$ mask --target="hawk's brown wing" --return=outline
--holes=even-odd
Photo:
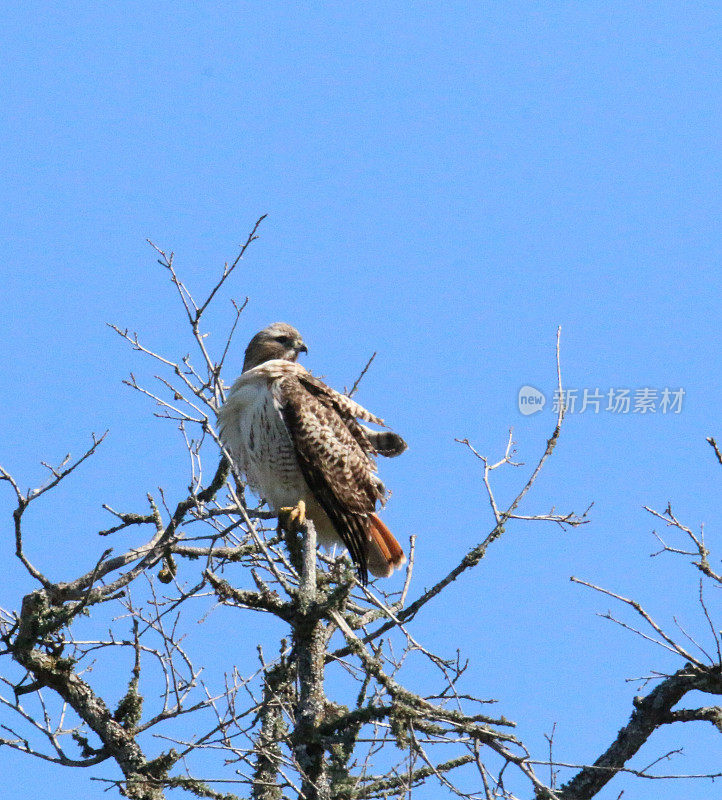
[[[407,445],[403,438],[390,430],[374,431],[358,423],[357,418],[385,427],[383,420],[372,414],[349,397],[338,393],[308,372],[299,376],[302,385],[325,405],[330,408],[334,408],[337,412],[365,452],[392,457],[399,455],[407,449]]]
[[[309,391],[297,377],[284,377],[278,384],[278,398],[282,415],[292,440],[303,476],[315,497],[328,516],[357,566],[360,581],[367,583],[367,551],[370,521],[367,516],[375,511],[376,500],[383,497],[382,484],[375,475],[375,465],[370,455],[373,449],[367,439],[365,448],[335,406],[317,392]]]

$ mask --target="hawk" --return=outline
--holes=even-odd
[[[245,474],[248,484],[278,514],[304,503],[306,516],[313,521],[320,544],[328,546],[341,542],[349,551],[362,583],[367,584],[368,572],[377,577],[388,577],[406,561],[401,546],[375,512],[377,501],[384,502],[387,491],[376,473],[375,455],[396,456],[408,447],[402,438],[389,430],[375,431],[361,424],[359,420],[383,426],[383,421],[345,395],[336,392],[297,363],[298,354],[308,351],[297,329],[285,323],[275,323],[257,333],[246,348],[242,375],[236,380],[218,414],[220,438],[238,470]]]

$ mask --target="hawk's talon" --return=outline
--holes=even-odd
[[[300,532],[306,523],[306,508],[304,500],[299,500],[298,505],[291,507],[283,507],[279,509],[278,516],[279,526],[285,530],[292,533]]]

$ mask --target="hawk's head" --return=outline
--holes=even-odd
[[[244,372],[265,362],[274,359],[280,359],[290,361],[295,361],[301,352],[309,352],[299,332],[291,325],[282,322],[278,322],[270,325],[259,332],[252,338],[246,350],[243,368]]]

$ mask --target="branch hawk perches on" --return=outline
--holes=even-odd
[[[275,511],[305,503],[307,517],[313,521],[320,543],[327,546],[340,542],[348,549],[364,585],[369,571],[375,576],[387,577],[406,560],[399,543],[375,513],[376,502],[385,500],[386,489],[376,474],[375,455],[394,456],[403,452],[407,445],[401,437],[390,431],[374,431],[359,423],[358,419],[383,426],[383,421],[346,396],[331,389],[295,361],[307,349],[298,331],[286,323],[274,323],[254,336],[247,347],[242,375],[233,384],[226,402],[218,413],[220,437],[236,466],[246,477],[248,483]]]

